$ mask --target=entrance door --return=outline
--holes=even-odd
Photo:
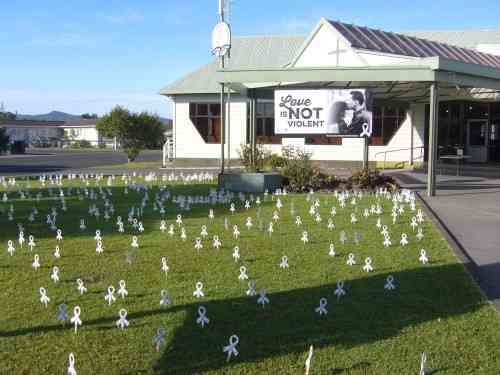
[[[487,133],[488,129],[488,120],[469,120],[467,124],[467,154],[470,155],[470,162],[486,162],[488,157],[487,141],[488,141]]]

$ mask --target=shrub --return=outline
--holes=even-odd
[[[277,170],[285,166],[285,158],[277,154],[270,154],[265,163],[267,165],[273,170]]]
[[[386,187],[392,190],[396,189],[397,185],[395,181],[392,177],[382,174],[377,170],[372,170],[365,168],[354,172],[350,178],[347,181],[348,184],[361,189],[374,189],[380,187]]]
[[[11,155],[12,154],[25,154],[26,144],[24,141],[18,140],[16,141],[14,141],[10,146]]]
[[[6,129],[2,127],[0,127],[0,154],[6,152],[8,149],[10,138],[7,133]]]
[[[282,156],[284,160],[282,171],[283,176],[287,179],[290,191],[305,191],[310,187],[314,173],[314,169],[311,162],[311,154],[300,148],[291,146],[286,146],[282,148]]]
[[[92,148],[92,144],[89,141],[85,140],[78,140],[73,143],[73,146],[77,148]]]
[[[252,160],[252,148],[250,144],[241,144],[241,147],[238,151],[239,156],[242,164],[246,172],[258,172],[264,169],[265,162],[269,157],[269,151],[266,150],[262,144],[256,144],[255,155],[255,165],[253,165]]]

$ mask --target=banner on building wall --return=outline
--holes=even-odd
[[[340,90],[320,89],[316,90],[275,90],[275,135],[335,135],[345,137],[370,137],[372,132],[372,104],[370,92],[365,89],[345,89]]]

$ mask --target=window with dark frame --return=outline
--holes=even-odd
[[[190,119],[205,143],[220,143],[220,103],[189,103]]]
[[[375,146],[384,146],[388,144],[394,135],[405,120],[407,116],[407,106],[395,104],[396,105],[374,106],[373,114],[372,135],[370,141],[370,145]]]
[[[256,110],[256,139],[257,143],[262,144],[281,144],[281,137],[275,134],[274,109],[274,101],[257,101]],[[249,107],[247,107],[247,143],[250,143],[250,114]]]

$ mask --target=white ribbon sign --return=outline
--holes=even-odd
[[[265,290],[261,290],[260,292],[259,290],[259,296],[257,300],[257,303],[262,305],[263,309],[265,306],[265,305],[270,303],[270,302],[266,294],[266,292]]]
[[[47,307],[48,302],[50,302],[50,299],[47,295],[46,289],[42,287],[39,288],[40,298],[40,302],[45,305],[46,309]]]
[[[394,283],[394,277],[392,275],[388,275],[387,279],[385,280],[387,281],[385,285],[384,284],[384,289],[388,290],[392,290],[396,289],[396,287]]]
[[[77,328],[82,325],[82,322],[80,318],[81,310],[79,306],[75,306],[73,311],[73,315],[70,321],[74,326],[75,331],[75,335],[77,332]]]
[[[126,296],[128,296],[128,290],[126,288],[126,284],[124,280],[120,280],[119,283],[120,289],[119,287],[118,293],[122,298],[122,299]]]
[[[288,258],[286,255],[281,258],[280,268],[284,269],[289,268],[288,259]]]
[[[127,315],[127,310],[126,310],[122,308],[122,309],[119,310],[119,320],[117,321],[116,322],[117,327],[123,330],[125,328],[129,326],[129,321],[126,319]]]
[[[107,293],[104,298],[108,303],[108,305],[111,305],[115,300],[116,302],[116,298],[114,295],[115,290],[114,286],[109,286],[107,290]]]
[[[238,336],[233,334],[229,339],[229,345],[223,347],[223,353],[227,353],[227,362],[229,362],[232,356],[238,356],[239,352],[237,351],[236,347],[239,342],[239,340]]]
[[[328,312],[326,308],[327,306],[327,299],[323,297],[320,300],[319,306],[314,310],[321,316],[322,315],[326,315]]]
[[[69,355],[69,364],[67,370],[67,375],[77,375],[77,373],[75,367],[75,357],[73,353],[71,352]]]
[[[419,258],[419,261],[423,263],[423,264],[427,264],[429,261],[428,257],[427,256],[426,250],[425,249],[421,249],[420,254],[421,254]]]
[[[198,309],[198,317],[196,321],[196,323],[202,327],[202,329],[205,325],[206,324],[208,325],[210,321],[210,320],[206,315],[206,309],[204,306],[200,306]]]
[[[196,288],[197,289],[193,292],[193,296],[197,297],[198,298],[204,297],[203,287],[203,283],[200,281],[198,281],[195,286]]]
[[[170,305],[171,303],[171,299],[169,296],[167,291],[162,289],[160,293],[161,294],[160,305],[166,307]]]
[[[344,281],[343,280],[339,280],[337,283],[337,287],[334,292],[334,293],[337,297],[337,299],[339,299],[346,294],[345,290],[343,289],[344,285]]]
[[[363,270],[367,272],[373,272],[372,261],[371,257],[367,257],[365,260],[365,265],[363,266]]]

